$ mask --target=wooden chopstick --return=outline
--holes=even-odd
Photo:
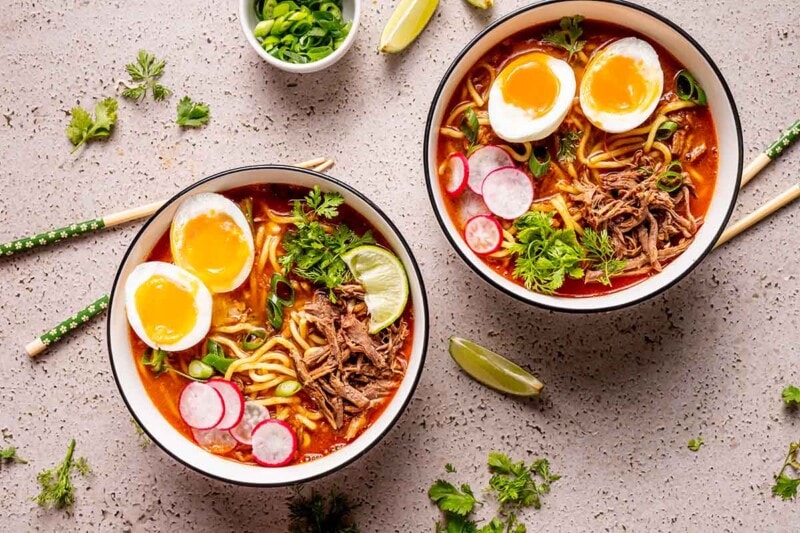
[[[800,183],[798,183],[767,202],[757,209],[740,220],[727,227],[716,243],[715,248],[720,246],[762,220],[800,197]]]
[[[787,148],[800,138],[800,119],[798,119],[771,144],[743,169],[741,184],[742,189],[746,185],[762,170],[769,164],[785,152]]]
[[[45,350],[49,346],[61,340],[65,335],[86,323],[106,310],[109,302],[109,295],[104,295],[88,306],[60,323],[30,342],[25,346],[25,350],[30,357],[34,357]]]
[[[0,245],[0,257],[13,255],[30,250],[34,248],[56,243],[68,238],[77,236],[122,224],[150,216],[163,206],[166,200],[162,200],[133,208],[110,214],[97,218],[75,223],[62,228],[58,228],[29,237],[19,239]],[[334,160],[325,158],[316,158],[293,166],[310,169],[322,172],[333,166]]]

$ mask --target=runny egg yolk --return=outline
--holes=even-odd
[[[172,344],[183,338],[191,332],[198,320],[198,312],[195,305],[194,292],[186,289],[163,275],[153,275],[141,284],[135,291],[135,305],[143,327],[148,337],[157,344]]]
[[[610,113],[623,112],[644,108],[649,92],[649,83],[645,77],[638,59],[621,55],[615,55],[604,60],[601,65],[597,65],[589,81],[588,93],[596,109]]]
[[[534,118],[541,117],[550,111],[556,103],[560,90],[560,82],[548,64],[549,56],[541,53],[531,53],[517,58],[504,68],[501,74],[504,78],[502,88],[503,99],[508,103],[526,110]]]
[[[250,250],[243,231],[228,214],[212,211],[188,220],[183,228],[180,251],[185,267],[197,276],[213,291],[232,285],[249,258]]]

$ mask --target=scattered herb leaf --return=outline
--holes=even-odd
[[[610,238],[605,228],[599,232],[587,227],[581,237],[581,243],[586,252],[586,257],[591,263],[591,268],[602,271],[602,276],[596,280],[603,285],[610,286],[612,276],[622,271],[625,267],[626,261],[617,258]]]
[[[131,423],[132,423],[137,434],[138,440],[139,445],[143,448],[148,447],[152,442],[146,434],[141,426],[137,423],[135,419],[131,418]]]
[[[795,406],[800,405],[800,388],[790,385],[783,389],[782,394],[782,398],[786,405],[791,406]]]
[[[794,499],[800,486],[800,464],[798,461],[798,454],[800,451],[800,441],[790,443],[788,452],[781,468],[778,473],[774,476],[775,482],[771,490],[773,495],[779,496],[784,500],[789,500]],[[786,474],[786,471],[790,466],[794,470],[795,477],[791,477]]]
[[[302,489],[296,488],[293,496],[289,498],[288,505],[290,518],[289,533],[358,533],[358,528],[350,516],[352,511],[356,506],[352,504],[347,496],[332,490],[328,498],[313,490],[308,498],[302,494]]]
[[[117,101],[113,98],[106,98],[95,105],[95,115],[93,118],[90,113],[81,107],[72,108],[70,112],[72,118],[66,129],[66,134],[70,141],[74,146],[73,153],[81,146],[85,143],[97,139],[105,139],[109,137],[112,131],[117,118]]]
[[[145,97],[148,89],[152,92],[153,98],[157,101],[161,101],[171,94],[170,90],[164,86],[157,83],[157,79],[163,74],[164,67],[166,63],[164,60],[156,60],[155,56],[144,50],[140,50],[138,54],[136,63],[127,64],[125,67],[132,80],[139,83],[135,85],[130,85],[126,84],[126,89],[122,91],[122,96],[134,100],[140,100]]]
[[[336,192],[322,193],[319,186],[315,186],[306,198],[306,202],[316,216],[329,219],[335,218],[338,214],[338,207],[344,203],[344,199],[340,193]]]
[[[489,469],[493,473],[489,483],[490,487],[501,506],[501,510],[532,506],[538,510],[541,506],[541,495],[550,491],[550,484],[560,479],[560,475],[551,473],[548,459],[538,459],[529,466],[525,465],[524,461],[512,462],[506,455],[496,452],[490,452],[488,461]],[[538,484],[532,474],[538,474],[541,478]]]
[[[698,452],[701,446],[704,445],[704,440],[700,437],[689,439],[687,448],[693,452]]]
[[[85,458],[72,459],[76,442],[73,438],[69,445],[66,456],[62,463],[51,470],[42,471],[36,478],[41,488],[41,492],[34,500],[41,506],[47,508],[55,507],[60,509],[69,508],[73,505],[75,497],[71,477],[74,470],[84,477],[91,473],[91,468]]]
[[[431,500],[435,502],[442,511],[455,514],[464,517],[471,513],[477,501],[469,485],[462,484],[460,490],[450,483],[440,479],[435,482],[429,489],[428,494]]]
[[[568,163],[574,161],[579,143],[584,132],[570,130],[561,133],[557,136],[558,144],[557,158],[559,162]]]
[[[176,123],[183,127],[192,127],[194,128],[202,126],[208,123],[210,116],[210,110],[208,105],[200,102],[193,102],[188,95],[181,99],[177,105],[177,116]]]
[[[454,473],[456,472],[456,468],[450,463],[446,463],[444,468],[447,473]]]
[[[585,17],[580,15],[576,15],[571,17],[561,17],[559,25],[561,30],[556,30],[546,33],[542,40],[562,48],[568,52],[568,62],[570,62],[575,54],[582,50],[587,41],[579,39],[584,32],[580,26]]]
[[[16,447],[11,446],[4,449],[0,449],[0,469],[3,464],[12,462],[17,463],[27,464],[28,461],[18,456]]]

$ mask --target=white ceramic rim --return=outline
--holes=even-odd
[[[263,50],[253,33],[255,26],[258,22],[253,6],[254,0],[240,0],[239,7],[239,18],[241,27],[246,39],[257,54],[268,63],[284,71],[303,74],[317,72],[335,64],[346,54],[353,44],[360,24],[361,8],[361,0],[343,0],[342,5],[343,19],[352,21],[351,29],[342,44],[330,55],[318,61],[304,64],[298,64],[282,61],[272,56]],[[352,14],[349,10],[352,5]]]
[[[135,420],[155,443],[176,460],[194,470],[213,478],[242,485],[266,487],[287,485],[311,480],[337,471],[363,455],[381,440],[394,425],[412,397],[422,372],[428,343],[429,319],[426,294],[418,265],[406,241],[381,209],[349,185],[314,171],[287,166],[261,165],[233,169],[216,174],[191,185],[174,196],[149,219],[137,234],[126,251],[114,280],[107,320],[108,351],[114,378],[124,401]],[[409,297],[414,309],[413,343],[407,370],[399,387],[382,414],[367,430],[349,444],[321,458],[305,463],[276,468],[268,468],[240,463],[211,454],[185,437],[162,416],[143,387],[131,349],[124,302],[124,280],[135,266],[145,261],[158,239],[167,231],[180,202],[190,195],[202,192],[220,192],[258,183],[288,184],[309,187],[319,185],[323,190],[342,192],[347,204],[363,216],[382,234],[405,267],[409,281]]]
[[[481,32],[458,54],[446,72],[434,96],[428,118],[423,149],[426,183],[435,215],[447,238],[464,261],[485,281],[516,299],[548,309],[567,312],[593,312],[614,310],[641,302],[666,290],[688,274],[711,250],[724,229],[734,208],[742,173],[743,144],[739,117],[730,89],[714,62],[697,42],[678,26],[658,13],[623,0],[548,0],[515,10],[496,21]],[[628,27],[660,44],[692,72],[706,91],[715,125],[720,153],[720,163],[715,191],[704,224],[698,232],[693,243],[660,273],[631,286],[609,294],[587,297],[567,297],[535,293],[497,274],[469,249],[447,213],[436,170],[437,134],[447,104],[459,81],[476,60],[502,40],[522,29],[575,14]]]

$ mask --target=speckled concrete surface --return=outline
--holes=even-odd
[[[796,240],[797,207],[792,207],[710,256],[692,275],[665,294],[630,310],[586,317],[548,313],[527,307],[487,287],[456,257],[435,223],[424,188],[420,155],[424,120],[436,83],[454,55],[486,22],[526,2],[501,0],[489,15],[473,11],[460,1],[445,2],[420,40],[402,56],[384,57],[375,52],[377,38],[394,2],[365,2],[362,26],[354,50],[333,70],[303,77],[272,70],[253,53],[240,33],[235,3],[204,0],[182,6],[157,0],[32,2],[4,1],[0,26],[0,220],[0,240],[165,197],[198,178],[240,164],[296,161],[323,154],[337,158],[334,174],[365,191],[390,214],[412,244],[427,280],[433,320],[429,358],[417,394],[397,426],[378,448],[344,471],[312,484],[321,490],[335,485],[364,499],[356,515],[363,531],[429,532],[437,515],[424,492],[448,460],[456,465],[461,479],[484,486],[486,452],[498,448],[520,457],[547,456],[563,476],[539,512],[524,513],[531,531],[797,531],[800,527],[800,502],[782,502],[770,496],[771,476],[781,462],[787,443],[800,437],[800,413],[783,409],[779,391],[788,382],[800,383],[800,315],[797,304],[800,255]],[[102,320],[96,322],[32,364],[21,350],[26,340],[109,289],[117,263],[138,226],[134,224],[0,263],[0,345],[3,349],[0,421],[29,463],[0,470],[0,531],[283,531],[287,522],[283,500],[290,491],[241,488],[209,480],[177,464],[155,447],[141,448],[108,369]],[[751,157],[799,114],[800,8],[795,1],[650,1],[644,3],[670,16],[695,36],[717,61],[731,85],[741,112],[746,147]],[[110,143],[94,145],[71,158],[64,130],[68,108],[114,94],[124,66],[141,46],[170,60],[163,82],[177,92],[168,103],[121,103],[119,125]],[[513,401],[485,389],[461,375],[446,354],[446,338],[456,332],[515,357],[546,382],[546,394],[540,400]],[[74,516],[39,510],[29,498],[36,493],[36,472],[60,460],[70,436],[96,469],[89,481],[79,481]],[[797,148],[755,181],[740,198],[737,217],[797,181],[800,152]],[[214,119],[206,129],[181,132],[172,122],[175,103],[184,93],[210,103]],[[695,455],[685,444],[698,433],[708,443]]]

